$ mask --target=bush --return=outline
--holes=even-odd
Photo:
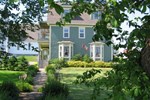
[[[45,69],[47,73],[50,72],[53,74],[55,73],[55,69],[56,69],[54,64],[49,64],[48,67],[47,65]]]
[[[18,56],[18,66],[16,70],[26,71],[25,70],[27,69],[28,65],[29,65],[27,60],[26,60],[24,56],[20,56],[19,58]]]
[[[75,54],[72,58],[72,60],[77,61],[82,61],[83,59],[81,55],[79,54]]]
[[[34,84],[34,80],[33,77],[28,75],[26,79],[25,78],[25,82],[26,82],[32,85]]]
[[[29,92],[33,91],[33,86],[28,83],[24,82],[19,83],[17,85],[18,89],[22,92]]]
[[[8,92],[4,92],[0,91],[0,100],[17,100],[17,99],[10,96]]]
[[[4,98],[2,99],[4,100],[17,100],[19,96],[19,91],[15,84],[16,83],[14,83],[10,81],[4,81],[0,87],[0,99]],[[7,99],[3,99],[6,98],[3,96],[9,97]],[[11,98],[12,99],[10,99],[10,98]]]
[[[46,100],[44,99],[48,96],[53,96],[51,97],[55,96],[58,96],[63,95],[61,96],[67,97],[69,94],[69,89],[67,85],[63,84],[58,81],[54,80],[52,80],[48,81],[48,82],[43,89],[43,99]]]
[[[45,100],[69,100],[64,96],[62,95],[56,96],[47,95],[45,98]]]
[[[87,54],[83,56],[83,61],[84,61],[88,63],[92,62],[93,61]]]
[[[88,63],[87,63],[83,61],[68,61],[68,66],[71,67],[86,67]]]
[[[69,67],[93,67],[106,68],[113,67],[113,63],[112,62],[108,62],[98,61],[88,63],[83,61],[69,61],[67,62]]]
[[[27,75],[29,76],[33,76],[33,77],[37,74],[38,70],[38,69],[37,65],[30,65],[27,69]]]
[[[66,66],[68,66],[66,61],[64,60],[66,59],[51,59],[49,62],[49,64],[54,64],[56,68],[68,67]]]
[[[14,56],[13,56],[9,58],[8,62],[9,70],[15,70],[18,65],[17,61],[18,63],[18,61],[16,57]]]

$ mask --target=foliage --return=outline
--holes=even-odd
[[[33,86],[28,83],[24,82],[21,82],[17,84],[17,86],[19,90],[19,91],[24,92],[29,92],[33,91]]]
[[[140,66],[139,68],[137,63],[135,67],[135,65],[136,64],[131,61],[124,61],[126,62],[119,63],[121,64],[116,64],[114,68],[110,71],[106,73],[105,74],[106,77],[103,77],[99,78],[99,77],[94,80],[93,80],[92,76],[95,75],[99,74],[99,72],[94,73],[96,72],[92,70],[91,70],[84,73],[83,74],[82,76],[78,76],[77,83],[82,83],[88,86],[94,87],[93,94],[93,98],[97,97],[96,96],[96,95],[101,94],[101,90],[111,91],[113,92],[108,92],[109,96],[110,97],[106,99],[110,99],[110,98],[114,100],[117,99],[122,99],[124,100],[128,98],[133,98],[136,100],[145,100],[149,98],[150,98],[150,86],[146,84],[150,84],[150,83],[149,79],[146,74]],[[134,68],[134,72],[132,71]],[[107,88],[104,88],[105,87]]]
[[[69,67],[86,67],[84,68],[88,67],[92,67],[95,68],[93,67],[102,68],[108,68],[113,67],[113,63],[112,62],[108,62],[98,61],[88,63],[83,61],[69,61],[67,62]]]
[[[45,69],[47,73],[51,73],[54,74],[55,73],[55,69],[56,69],[54,64],[49,64],[48,67],[47,65]]]
[[[30,76],[34,77],[37,73],[39,71],[37,65],[32,65],[28,66],[28,67],[26,71],[28,76]]]
[[[26,30],[30,30],[33,31],[37,29],[37,25],[35,25],[35,22],[39,21],[37,20],[41,21],[42,19],[43,9],[45,9],[45,6],[42,6],[40,2],[40,0],[27,0],[29,1],[23,0],[2,0],[0,3],[1,7],[0,12],[1,19],[0,20],[1,24],[0,28],[1,34],[0,39],[0,43],[3,43],[6,39],[8,36],[10,43],[9,41],[9,46],[16,46],[16,44],[21,46],[23,49],[25,46],[25,45],[22,41],[28,37],[31,38],[26,31]],[[19,8],[22,7],[23,9]],[[34,46],[33,49],[35,49]]]
[[[13,70],[17,69],[18,63],[17,64],[18,61],[16,57],[14,56],[13,56],[9,58],[8,64],[9,70]]]
[[[19,71],[25,71],[27,69],[28,65],[28,61],[22,56],[21,56],[17,58],[14,56],[9,57],[6,55],[2,56],[1,55],[1,59],[0,63],[1,61],[0,69],[6,70]]]
[[[83,61],[84,61],[88,63],[92,62],[93,61],[87,54],[83,56]]]
[[[0,89],[0,94],[1,100],[3,98],[4,100],[7,98],[3,97],[5,96],[9,97],[6,99],[10,98],[12,98],[9,100],[18,100],[19,95],[19,91],[15,84],[13,82],[9,81],[5,81],[1,84]]]
[[[72,58],[72,60],[78,61],[82,61],[83,59],[82,60],[82,55],[78,54],[75,54]]]
[[[25,78],[25,82],[26,82],[32,85],[34,84],[34,80],[32,76],[28,75],[26,79]]]
[[[49,81],[48,81],[47,85],[46,83],[45,86],[43,89],[43,97],[46,98],[48,96],[53,96],[51,97],[55,96],[53,97],[57,96],[61,96],[61,95],[65,97],[67,97],[69,95],[69,91],[68,86],[64,84],[59,82],[60,81],[53,80]]]
[[[65,59],[61,59],[55,58],[57,59],[51,59],[49,62],[49,64],[54,64],[56,68],[61,69],[59,68],[66,67],[67,67],[67,63],[66,63]]]
[[[18,57],[18,65],[17,70],[26,70],[28,66],[28,62],[25,58],[24,56],[20,56],[22,57]]]

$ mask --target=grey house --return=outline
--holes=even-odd
[[[64,58],[70,60],[75,54],[79,54],[83,55],[88,54],[95,62],[95,60],[110,61],[113,59],[113,47],[111,46],[107,46],[104,42],[100,41],[94,42],[92,41],[92,37],[95,33],[92,28],[100,17],[100,13],[98,12],[93,13],[92,15],[88,15],[87,13],[83,13],[81,16],[77,17],[70,22],[72,23],[69,23],[62,27],[57,26],[56,23],[58,21],[62,18],[63,15],[69,12],[70,6],[66,5],[62,5],[64,8],[64,14],[60,15],[57,14],[53,8],[51,11],[52,12],[48,14],[47,21],[43,22],[40,23],[41,27],[41,31],[39,34],[39,40],[38,38],[39,47],[41,50],[39,58],[43,63],[48,61],[49,59],[58,58]]]

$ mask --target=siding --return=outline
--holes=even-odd
[[[79,36],[79,27],[75,26],[77,27],[74,26],[70,27],[70,38],[63,38],[63,27],[53,26],[51,28],[51,56],[52,60],[54,58],[58,58],[58,42],[61,41],[72,41],[74,43],[73,47],[74,45],[73,49],[74,53],[72,54],[79,54],[83,55],[86,54],[90,55],[90,45],[89,43],[93,42],[92,39],[93,33],[93,29],[90,27],[86,27],[85,30],[85,39],[80,39]],[[104,52],[105,52],[104,57],[105,55],[104,59],[105,61],[109,61],[111,58],[111,51],[110,47],[106,46],[105,45]],[[82,49],[82,47],[83,44],[85,44],[88,48],[87,52],[83,47]]]

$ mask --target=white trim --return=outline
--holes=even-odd
[[[104,59],[104,43],[100,42],[94,42],[90,43],[90,56],[94,61],[98,59],[99,60],[103,61]],[[100,51],[100,56],[98,57],[96,57],[96,47],[98,47]],[[91,53],[92,53],[92,54],[91,55]],[[92,55],[93,55],[93,56],[92,57]]]
[[[81,39],[85,39],[85,27],[79,27],[78,30],[79,28],[78,33],[78,38]],[[80,31],[80,29],[83,29],[83,32],[84,37],[80,37],[80,33],[83,33],[81,32]]]
[[[111,44],[111,60],[113,60],[113,44]]]
[[[67,26],[63,27],[63,38],[70,38],[70,27],[65,27]],[[65,33],[64,30],[67,29],[68,29],[68,37],[65,37]]]
[[[51,26],[49,26],[49,59],[51,59]]]
[[[70,41],[60,41],[60,42],[58,42],[59,46],[58,46],[58,56],[59,58],[67,58],[68,60],[71,60],[71,58],[73,53],[73,42]],[[65,46],[70,48],[68,48],[69,51],[68,50],[69,53],[68,56],[66,56],[64,55],[64,48]],[[60,47],[63,48],[60,50]],[[60,56],[60,52],[61,52],[61,56]],[[71,49],[72,48],[72,49]],[[61,50],[62,50],[62,51]]]

